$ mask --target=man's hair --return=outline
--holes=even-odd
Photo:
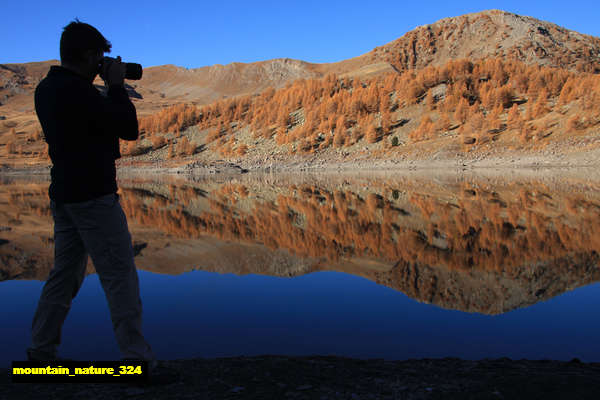
[[[86,23],[81,22],[76,19],[64,27],[60,42],[60,57],[62,62],[79,63],[83,60],[84,52],[88,50],[101,50],[104,52],[110,52],[112,45],[96,28]]]

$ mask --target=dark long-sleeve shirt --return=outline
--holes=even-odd
[[[120,157],[119,146],[119,139],[134,140],[138,138],[138,126],[136,110],[122,85],[109,86],[107,97],[103,95],[88,80],[72,71],[61,66],[53,66],[47,75],[38,85],[35,92],[35,108],[45,136],[53,166],[51,172],[50,198],[59,203],[68,203],[85,201],[117,191],[115,160]]]

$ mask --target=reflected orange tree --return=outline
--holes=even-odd
[[[284,249],[299,256],[318,258],[333,262],[346,258],[369,258],[394,263],[402,261],[445,266],[452,269],[467,270],[471,268],[498,271],[504,271],[528,262],[541,262],[579,253],[597,252],[600,248],[600,205],[578,193],[551,194],[543,189],[522,185],[513,185],[499,194],[491,187],[464,183],[447,198],[417,191],[400,200],[394,200],[395,189],[388,187],[378,193],[355,190],[334,190],[310,185],[292,186],[277,189],[278,194],[269,200],[243,185],[226,184],[204,195],[207,207],[194,208],[190,205],[199,199],[198,188],[170,186],[171,202],[161,197],[143,198],[132,189],[125,189],[122,203],[128,217],[139,224],[156,227],[175,236],[191,238],[207,235],[224,240],[260,243],[274,249]]]

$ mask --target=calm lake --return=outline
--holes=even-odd
[[[545,359],[600,361],[600,320],[596,309],[600,301],[600,182],[578,177],[526,174],[441,174],[408,173],[359,175],[267,175],[211,176],[192,179],[175,176],[119,179],[120,197],[132,233],[144,309],[144,331],[160,359],[270,354],[327,354],[366,358],[402,359],[435,357]],[[41,290],[53,264],[53,225],[47,194],[48,180],[38,177],[0,177],[0,368],[23,358],[30,339],[30,325]],[[119,358],[104,294],[90,260],[86,278],[64,326],[60,355],[69,358],[99,360]]]

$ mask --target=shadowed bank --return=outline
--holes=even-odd
[[[181,380],[178,384],[155,388],[134,388],[117,384],[107,385],[66,384],[56,385],[10,384],[9,370],[0,370],[0,399],[67,399],[84,397],[91,400],[120,398],[189,399],[195,398],[220,399],[400,399],[596,399],[600,386],[600,363],[541,361],[515,361],[507,359],[468,361],[456,359],[429,359],[398,361],[366,360],[321,356],[307,357],[259,356],[210,359],[173,360],[166,363],[180,374]]]

